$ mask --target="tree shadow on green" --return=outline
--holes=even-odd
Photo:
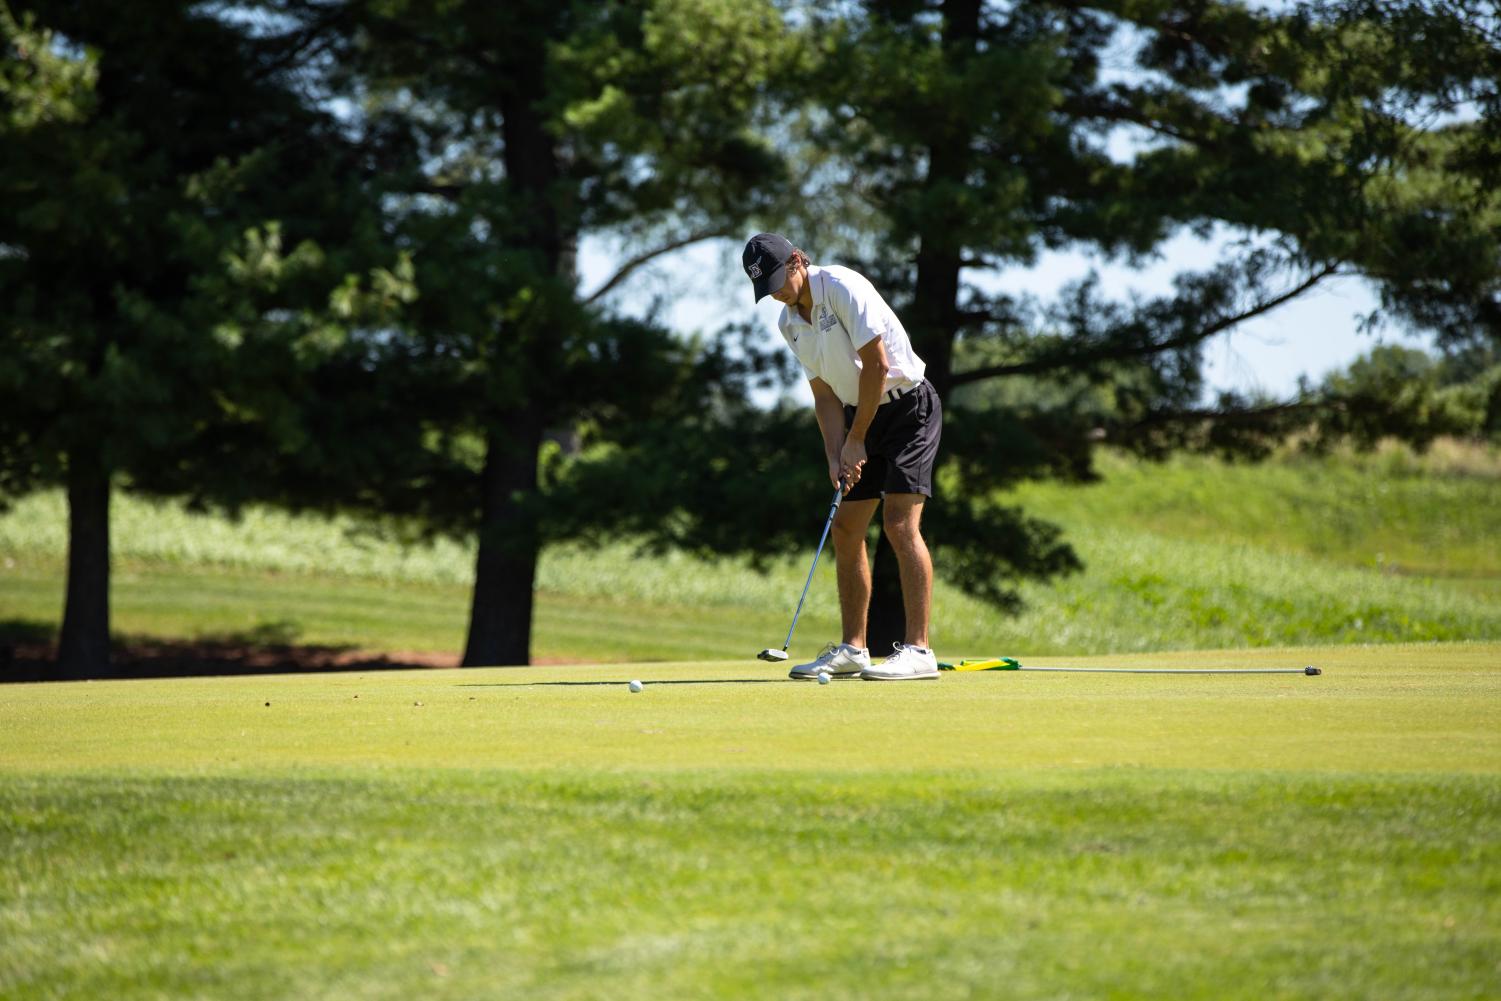
[[[525,681],[478,683],[462,685],[458,687],[613,687],[629,683],[623,679],[609,680],[567,681]],[[730,684],[734,685],[772,683],[797,683],[786,677],[764,678],[675,679],[647,680],[642,682],[644,687],[652,687],[670,685],[703,685]]]
[[[454,657],[429,653],[377,653],[347,645],[298,644],[301,627],[290,620],[264,621],[246,630],[181,639],[115,635],[112,640],[113,679],[240,675],[455,667]],[[56,680],[56,626],[35,620],[0,620],[0,683]]]

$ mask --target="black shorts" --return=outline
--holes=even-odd
[[[896,400],[882,403],[866,434],[867,460],[858,483],[845,496],[845,500],[855,501],[873,499],[892,493],[914,493],[932,497],[932,474],[942,431],[942,407],[936,391],[926,380]],[[847,405],[844,409],[846,430],[851,425],[856,409]]]

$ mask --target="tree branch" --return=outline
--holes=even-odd
[[[1223,318],[1199,330],[1145,345],[1105,345],[1079,352],[1056,352],[1024,362],[991,366],[953,374],[949,384],[955,387],[995,377],[1038,374],[1066,368],[1158,354],[1198,343],[1254,317],[1270,311],[1304,293],[1337,271],[1338,264],[1329,264],[1287,292],[1261,302],[1238,314]]]
[[[1133,434],[1146,430],[1179,424],[1191,424],[1214,423],[1231,426],[1248,426],[1272,418],[1327,411],[1339,407],[1340,402],[1336,400],[1322,399],[1278,402],[1257,407],[1223,410],[1208,408],[1188,408],[1170,411],[1154,411],[1131,423],[1106,429],[1101,440],[1108,443],[1119,444],[1130,440]]]
[[[1103,94],[1089,94],[1064,100],[1061,106],[1063,110],[1082,118],[1089,118],[1107,122],[1133,124],[1152,132],[1184,143],[1209,149],[1222,149],[1224,144],[1203,134],[1195,134],[1170,124],[1158,116],[1151,115],[1127,102]],[[1231,125],[1229,121],[1198,105],[1190,103],[1189,110],[1219,125]]]
[[[713,230],[696,232],[684,238],[635,256],[629,260],[610,278],[583,300],[585,304],[592,304],[602,297],[622,282],[634,271],[658,257],[692,244],[705,240],[730,235],[726,230]]]
[[[314,16],[299,29],[273,39],[267,38],[268,48],[280,46],[281,50],[255,74],[254,79],[259,81],[287,69],[299,61],[305,61],[325,52],[337,45],[339,40],[336,35],[328,34],[333,29],[347,23],[352,13],[345,7],[332,7],[322,12],[320,16]]]
[[[414,185],[408,187],[409,193],[430,195],[441,198],[449,202],[455,203],[459,202],[465,192],[469,189],[469,185],[460,183],[446,183],[428,182]]]

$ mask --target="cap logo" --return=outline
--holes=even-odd
[[[751,263],[747,269],[747,272],[750,278],[757,279],[762,276],[762,270],[760,264],[762,259],[759,255],[755,261]]]

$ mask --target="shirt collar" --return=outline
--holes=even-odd
[[[825,303],[825,293],[824,281],[821,277],[824,269],[810,263],[807,268],[808,281],[811,289],[812,303],[811,312]],[[784,328],[794,324],[812,325],[812,321],[804,321],[793,306],[784,306],[781,314],[780,325]]]
[[[824,269],[810,263],[807,267],[808,280],[812,291],[812,298],[813,306],[816,307],[823,304],[824,296],[824,282],[822,278]]]

